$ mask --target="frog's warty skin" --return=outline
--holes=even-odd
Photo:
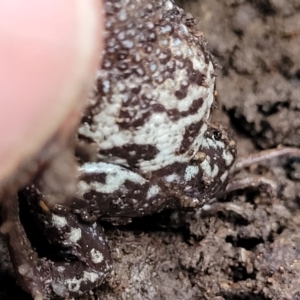
[[[98,147],[97,159],[100,161],[124,166],[146,176],[151,172],[159,173],[167,170],[172,171],[172,164],[188,164],[203,142],[203,138],[206,131],[214,98],[214,88],[215,76],[214,65],[203,38],[195,35],[195,28],[188,22],[186,14],[171,1],[122,1],[106,3],[107,18],[106,22],[107,38],[106,42],[107,46],[101,70],[97,73],[97,85],[82,123],[78,131],[81,139],[95,143]],[[128,9],[124,11],[125,5]]]
[[[78,130],[76,142],[84,151],[78,156],[80,176],[76,196],[66,205],[51,206],[51,195],[41,193],[43,185],[48,187],[46,180],[39,178],[22,191],[32,212],[31,217],[37,222],[49,244],[57,246],[60,253],[60,260],[38,256],[26,235],[19,218],[17,209],[11,210],[7,217],[7,222],[17,224],[7,231],[12,260],[21,286],[34,296],[36,300],[63,297],[67,298],[79,295],[99,285],[110,270],[112,262],[101,226],[96,223],[98,219],[112,221],[116,224],[124,223],[132,218],[158,212],[165,208],[184,208],[189,209],[202,206],[224,190],[227,184],[229,171],[235,159],[236,145],[221,127],[210,124],[210,113],[214,106],[215,66],[202,35],[196,30],[194,19],[176,6],[172,0],[106,0],[106,45],[102,65],[96,76],[97,81]]]
[[[192,208],[202,206],[219,193],[223,191],[227,184],[228,175],[228,171],[235,159],[235,142],[228,137],[226,132],[221,127],[210,124],[204,136],[204,141],[202,147],[198,149],[198,156],[201,155],[202,159],[196,156],[190,160],[190,164],[172,164],[171,170],[167,170],[159,176],[145,177],[122,166],[116,165],[109,163],[97,162],[85,163],[78,169],[81,173],[78,185],[77,196],[73,201],[72,207],[80,214],[84,220],[93,219],[100,217],[103,219],[107,217],[122,218],[138,217],[160,211],[164,208],[172,208],[181,207]]]
[[[87,149],[92,145],[96,152],[96,162],[86,161],[80,168],[81,175],[76,199],[73,204],[74,208],[80,208],[80,213],[84,219],[99,217],[133,217],[157,212],[166,207],[171,208],[180,206],[193,207],[202,205],[214,195],[217,186],[221,191],[227,183],[228,170],[235,160],[235,147],[224,134],[215,138],[209,125],[210,113],[214,103],[215,72],[212,57],[206,48],[206,42],[195,28],[193,19],[187,15],[171,1],[152,1],[146,4],[142,1],[125,0],[116,3],[108,1],[106,5],[107,17],[107,31],[106,48],[101,70],[97,74],[97,83],[78,131],[79,140]],[[207,156],[202,162],[197,159],[199,153]],[[126,5],[126,13],[122,8]]]
[[[4,227],[7,227],[8,244],[12,262],[16,270],[18,281],[21,287],[32,295],[35,300],[64,298],[68,299],[72,297],[80,295],[89,290],[101,284],[111,269],[112,263],[109,250],[108,245],[101,226],[95,222],[89,224],[78,221],[78,217],[67,209],[58,207],[52,211],[40,200],[42,196],[38,194],[38,189],[35,185],[30,185],[22,192],[23,196],[27,198],[32,212],[26,216],[35,220],[35,225],[43,231],[45,237],[55,250],[60,249],[56,259],[40,258],[30,243],[19,217],[18,201],[6,201],[4,208],[6,212],[5,218],[6,220]],[[10,222],[13,222],[14,226],[11,226]]]

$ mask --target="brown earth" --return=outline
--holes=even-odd
[[[300,158],[281,158],[250,168],[242,173],[242,177],[260,174],[275,181],[278,187],[276,196],[271,196],[257,189],[249,189],[235,193],[221,199],[208,210],[194,213],[168,212],[134,221],[129,226],[118,228],[106,225],[114,262],[114,272],[107,282],[92,295],[82,298],[107,300],[118,299],[150,300],[159,299],[190,300],[194,299],[235,300],[300,299],[300,218]],[[178,4],[197,17],[199,30],[203,31],[216,58],[222,67],[219,73],[217,88],[219,96],[219,109],[215,112],[214,121],[219,122],[231,130],[238,144],[239,156],[246,156],[261,149],[284,145],[300,147],[300,0],[180,0]],[[31,299],[16,286],[4,246],[0,248],[1,265],[0,288],[0,299]]]

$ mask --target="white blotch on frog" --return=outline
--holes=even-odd
[[[146,198],[148,200],[153,197],[157,195],[160,191],[160,190],[159,186],[156,185],[152,185],[148,190]]]
[[[219,148],[220,149],[224,149],[225,147],[225,146],[224,142],[219,140],[215,140],[214,138],[207,138],[202,141],[202,147],[203,147],[207,149],[212,148],[216,150]]]
[[[201,166],[201,167],[206,174],[208,176],[212,178],[213,178],[218,174],[219,170],[218,166],[215,164],[213,165],[213,169],[212,167],[208,160],[206,159],[200,164]]]
[[[96,237],[98,234],[96,230],[98,225],[96,222],[92,224],[89,228],[90,231],[93,237]]]
[[[198,166],[190,165],[188,166],[187,166],[185,170],[185,174],[184,177],[185,181],[189,181],[193,178],[198,175],[199,171],[199,167]]]
[[[180,178],[178,174],[175,173],[165,176],[165,180],[168,182],[175,182],[180,180]]]
[[[64,217],[59,216],[54,214],[52,214],[52,223],[56,228],[60,229],[62,228],[68,224],[66,218]]]
[[[93,248],[90,252],[91,258],[92,261],[96,264],[101,263],[103,260],[104,259],[103,254],[99,251]]]
[[[227,167],[228,166],[233,162],[234,158],[234,157],[229,151],[225,151],[225,149],[222,153],[222,157],[225,161]]]
[[[97,273],[84,271],[83,274],[83,276],[77,279],[76,277],[75,277],[68,279],[65,280],[65,283],[69,290],[73,292],[80,292],[80,287],[82,282],[91,282],[93,283],[104,275],[103,274],[102,272]]]
[[[76,228],[72,227],[70,232],[69,235],[68,241],[74,244],[78,242],[81,238],[82,236],[82,232],[80,228]]]
[[[125,181],[130,181],[141,185],[147,182],[143,177],[136,173],[117,165],[114,165],[100,162],[96,163],[86,163],[82,166],[78,168],[80,172],[86,174],[99,174],[103,173],[106,175],[106,179],[105,183],[94,181],[88,184],[84,181],[79,181],[78,186],[78,194],[82,195],[91,191],[94,191],[100,193],[104,193],[109,194],[121,189],[121,188],[125,189],[124,185]]]

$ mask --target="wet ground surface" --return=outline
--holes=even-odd
[[[105,285],[84,299],[172,299],[189,300],[193,299],[234,300],[300,299],[300,158],[282,158],[251,167],[238,176],[261,175],[276,182],[277,190],[272,196],[259,189],[249,189],[228,195],[206,209],[195,213],[173,212],[164,212],[158,215],[135,220],[128,226],[116,228],[105,224],[114,260],[114,272]],[[292,0],[194,0],[186,1],[180,0],[179,4],[196,17],[199,30],[203,31],[217,60],[222,67],[218,73],[218,83],[219,107],[214,116],[214,122],[220,122],[232,132],[237,142],[239,156],[282,145],[300,147],[300,1]],[[0,299],[31,299],[16,286],[5,250],[4,246],[0,250],[1,264]]]

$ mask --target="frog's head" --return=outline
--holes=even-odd
[[[224,129],[219,125],[210,124],[199,147],[198,151],[189,162],[188,164],[179,165],[174,174],[165,176],[166,182],[170,182],[169,191],[169,195],[178,199],[181,206],[189,208],[202,206],[221,193],[225,190],[230,172],[229,171],[235,161],[236,153],[236,143]]]
[[[226,187],[228,180],[229,175],[229,171],[233,164],[235,160],[236,156],[236,143],[231,137],[226,130],[219,125],[210,124],[210,125],[206,133],[199,151],[205,154],[205,159],[200,163],[200,167],[203,173],[201,183],[203,186],[201,193],[203,193],[203,197],[210,199],[215,197],[218,194],[223,192]]]

